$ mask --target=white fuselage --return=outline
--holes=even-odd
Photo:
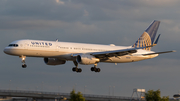
[[[122,46],[106,45],[92,44],[79,43],[63,42],[48,41],[34,40],[18,40],[11,43],[10,46],[6,47],[4,50],[5,53],[11,55],[19,56],[36,57],[59,58],[57,59],[73,61],[76,59],[74,55],[75,54],[89,54],[93,52],[100,52],[117,50],[126,49],[132,47],[130,46],[126,47]],[[137,52],[129,55],[115,57],[111,57],[107,60],[101,60],[100,62],[120,63],[122,63],[138,61],[153,58],[159,55],[157,54],[144,56],[144,55],[141,54],[155,53],[152,51],[147,51],[142,49],[138,49]]]

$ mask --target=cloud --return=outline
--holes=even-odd
[[[162,0],[139,0],[139,2],[143,3],[143,4],[151,6],[162,7],[167,6],[165,7],[169,6],[178,5],[176,4],[180,3],[180,1],[178,0],[163,0],[163,3]]]
[[[56,0],[56,3],[64,5],[66,3],[60,0]]]
[[[168,7],[177,6],[180,2],[179,0],[163,0],[163,3],[162,0],[142,0],[130,1],[129,1],[124,0],[119,2],[122,2],[124,6],[131,8],[131,7],[135,8],[133,7],[138,8],[143,8],[141,7],[146,8],[153,7],[157,8],[162,7]]]
[[[45,30],[50,29],[62,29],[62,30],[66,29],[67,33],[81,34],[88,33],[95,30],[98,30],[96,26],[97,25],[89,24],[84,24],[81,22],[75,22],[71,23],[58,20],[22,20],[20,21],[10,21],[2,22],[5,24],[1,25],[0,26],[0,30],[40,30],[47,29]],[[70,30],[67,30],[68,29]]]
[[[179,22],[179,21],[174,19],[174,20],[165,19],[161,21],[169,27],[168,30],[175,33],[180,33],[180,24],[175,22]],[[171,26],[171,27],[170,28],[170,26]]]
[[[89,14],[87,10],[84,10],[84,16],[89,16]]]
[[[180,33],[180,26],[178,25],[176,26],[174,26],[171,30],[177,33]]]
[[[11,30],[9,29],[14,30],[12,29],[21,30],[36,29],[41,29],[55,27],[58,22],[61,23],[61,21],[57,21],[59,22],[55,21],[41,20],[22,20],[20,21],[7,21],[3,22],[4,24],[2,25],[1,23],[0,27],[1,25],[0,29],[3,30],[1,29],[6,30]]]

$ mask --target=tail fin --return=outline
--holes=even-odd
[[[136,48],[141,47],[150,46],[154,44],[154,40],[156,36],[157,31],[159,27],[160,21],[158,21],[154,20],[152,23],[145,31],[135,43],[132,47],[138,47]],[[147,47],[149,48],[144,48],[144,50],[149,50],[150,52],[151,48],[152,47]]]

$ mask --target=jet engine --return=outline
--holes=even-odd
[[[76,61],[80,64],[87,65],[94,64],[99,62],[101,61],[97,58],[91,55],[83,54],[82,55],[78,55],[76,59]]]
[[[64,60],[60,60],[56,58],[44,58],[44,62],[48,65],[58,65],[65,64],[67,62]]]

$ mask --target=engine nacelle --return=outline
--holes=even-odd
[[[76,59],[76,61],[80,64],[87,65],[94,64],[99,62],[101,61],[97,58],[91,55],[81,54],[83,55],[78,55]]]
[[[58,65],[65,64],[67,62],[64,60],[60,60],[56,58],[44,58],[44,62],[48,65]]]

